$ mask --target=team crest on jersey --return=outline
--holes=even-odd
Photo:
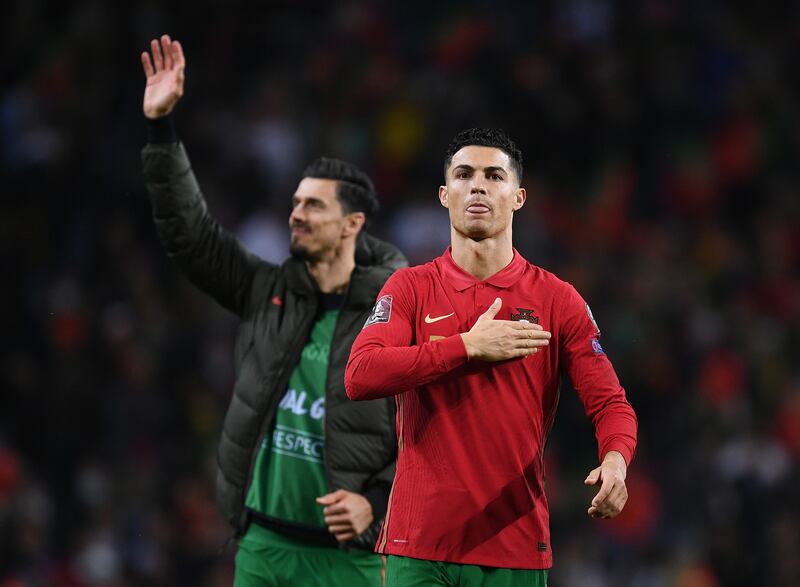
[[[596,331],[594,336],[600,336],[601,332],[598,325],[588,304],[587,302],[585,305],[586,311]]]
[[[539,318],[533,314],[533,309],[517,308],[519,313],[511,313],[511,321],[522,321],[537,324],[539,323]]]
[[[392,295],[385,295],[378,299],[374,306],[371,314],[365,323],[364,328],[373,324],[380,323],[388,323],[391,317],[392,303]]]
[[[596,338],[592,338],[591,343],[592,349],[594,353],[600,355],[600,354],[604,355],[605,353],[600,343]]]

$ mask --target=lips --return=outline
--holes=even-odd
[[[310,233],[310,231],[308,228],[300,226],[295,226],[291,228],[291,235],[293,236],[297,236]]]

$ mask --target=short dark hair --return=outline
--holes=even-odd
[[[446,177],[448,169],[456,152],[467,146],[484,146],[500,149],[508,155],[514,172],[518,181],[522,182],[523,166],[522,153],[513,141],[503,130],[494,128],[472,128],[459,132],[453,139],[447,149],[444,168]]]
[[[334,158],[321,157],[312,162],[303,173],[303,178],[331,179],[337,181],[337,197],[343,208],[345,213],[363,212],[368,221],[379,211],[379,203],[374,185],[370,178],[354,164]]]

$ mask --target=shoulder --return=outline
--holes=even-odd
[[[555,274],[526,260],[525,278],[539,286],[550,290],[555,295],[571,295],[577,292],[571,283],[560,278]]]
[[[437,272],[435,261],[431,261],[424,264],[398,269],[392,276],[392,280],[405,283],[414,284],[429,277]]]
[[[302,264],[290,258],[279,265],[268,262],[261,259],[256,268],[256,269],[250,293],[256,297],[263,297],[266,293],[270,293],[275,289],[285,289],[288,282],[302,283],[304,279]]]

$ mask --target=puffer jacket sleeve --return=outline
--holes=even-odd
[[[265,262],[245,249],[236,237],[221,227],[209,213],[183,144],[175,143],[147,144],[142,151],[143,174],[158,234],[167,254],[181,269],[191,282],[210,295],[223,306],[241,316],[256,269]]]

